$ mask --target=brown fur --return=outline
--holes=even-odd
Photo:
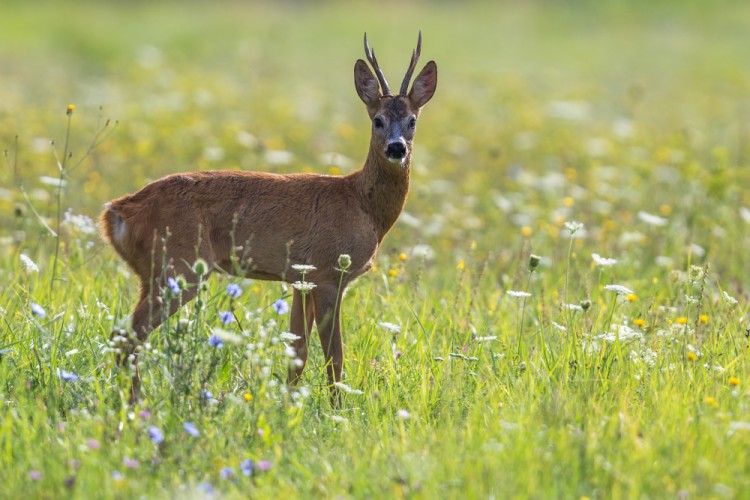
[[[305,277],[318,286],[306,297],[307,318],[303,317],[302,294],[294,290],[290,324],[291,331],[301,337],[293,344],[303,366],[289,370],[289,383],[297,383],[307,358],[307,344],[314,319],[323,346],[334,405],[340,397],[333,384],[341,379],[343,356],[339,316],[341,299],[348,284],[370,268],[382,239],[401,213],[408,190],[412,139],[414,131],[407,123],[433,95],[437,81],[437,69],[433,61],[428,63],[417,78],[408,96],[382,96],[366,63],[360,59],[355,66],[355,86],[372,119],[377,116],[388,126],[373,129],[369,153],[362,169],[346,176],[303,174],[280,175],[260,172],[215,171],[174,174],[152,182],[135,194],[123,196],[109,203],[100,218],[103,235],[140,278],[140,298],[133,312],[132,328],[136,336],[121,353],[122,364],[129,359],[137,366],[130,398],[137,399],[139,386],[136,348],[166,316],[175,313],[180,303],[174,298],[165,310],[160,298],[167,278],[182,275],[190,285],[198,280],[191,267],[199,257],[207,262],[210,269],[260,279],[295,282],[301,277],[288,264],[310,264],[318,268]],[[406,154],[400,164],[388,159],[387,144],[395,139],[406,145]],[[337,260],[341,254],[350,254],[351,265],[342,282]],[[195,287],[185,287],[181,303],[186,303],[196,295]]]

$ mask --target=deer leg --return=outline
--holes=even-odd
[[[314,320],[314,307],[311,295],[303,296],[298,290],[294,290],[290,322],[290,332],[298,336],[292,343],[297,358],[301,360],[301,364],[290,365],[288,376],[288,384],[292,386],[297,385],[303,372],[308,356],[308,344]]]
[[[134,309],[132,316],[132,331],[134,335],[128,338],[125,344],[120,346],[117,363],[123,366],[130,364],[135,368],[131,386],[129,400],[131,404],[138,400],[140,391],[140,378],[138,366],[138,347],[145,342],[151,332],[163,323],[165,319],[175,314],[180,307],[193,299],[197,294],[197,286],[193,284],[182,289],[179,295],[173,294],[169,298],[163,291],[166,286],[166,280],[152,280],[150,287],[143,282],[140,298]],[[175,277],[180,274],[184,276],[193,276],[191,269],[185,265],[180,265],[176,268],[169,268],[169,275]]]
[[[334,286],[320,286],[313,291],[313,297],[316,323],[325,358],[328,380],[331,392],[331,405],[337,408],[341,406],[341,398],[340,389],[333,384],[341,381],[341,377],[343,365],[343,348],[340,327],[340,304],[343,293]]]

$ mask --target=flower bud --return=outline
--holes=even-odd
[[[351,259],[350,255],[346,254],[341,254],[338,259],[338,265],[339,267],[342,271],[346,271],[351,265]]]
[[[538,267],[541,261],[541,257],[537,255],[533,254],[532,253],[529,257],[529,269],[533,271],[534,270]]]

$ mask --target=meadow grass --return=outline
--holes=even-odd
[[[0,496],[107,498],[132,497],[291,497],[542,498],[746,497],[750,481],[748,302],[750,267],[750,79],[745,48],[749,6],[656,2],[638,7],[615,1],[572,5],[472,3],[363,6],[335,3],[316,5],[45,3],[42,7],[11,1],[2,9],[0,57],[0,142],[6,154],[0,190],[0,399]],[[436,59],[440,73],[437,93],[420,118],[409,199],[403,216],[387,237],[372,271],[353,284],[343,304],[345,395],[342,409],[331,409],[320,347],[315,339],[301,388],[286,387],[288,314],[278,301],[292,302],[286,286],[214,275],[194,300],[152,335],[142,354],[143,402],[127,406],[128,372],[117,370],[109,341],[113,329],[126,328],[137,290],[135,278],[101,241],[93,221],[104,202],[171,172],[216,168],[340,174],[359,168],[369,143],[368,117],[352,86],[352,63],[362,57],[361,36],[366,30],[388,77],[400,78],[419,29],[424,33],[423,60]]]

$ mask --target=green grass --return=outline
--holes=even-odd
[[[750,364],[747,359],[750,274],[750,84],[746,46],[750,6],[730,4],[652,2],[637,8],[615,1],[572,6],[543,3],[397,6],[192,4],[48,3],[41,6],[8,1],[0,18],[0,147],[7,152],[0,176],[0,401],[0,497],[203,497],[209,487],[222,497],[298,497],[537,498],[746,497],[750,482]],[[290,293],[280,284],[212,277],[204,293],[150,337],[142,363],[144,402],[127,407],[128,376],[116,370],[108,341],[112,328],[126,326],[138,284],[84,217],[95,218],[103,203],[171,172],[212,168],[346,174],[363,161],[369,139],[367,115],[352,86],[352,68],[366,30],[390,81],[399,81],[420,28],[424,33],[423,60],[436,59],[440,73],[437,93],[420,118],[407,215],[388,234],[373,270],[355,283],[344,301],[345,383],[353,389],[339,411],[330,408],[320,347],[315,343],[301,391],[287,391],[283,334],[289,315],[277,315],[271,304]],[[215,350],[206,340],[219,327],[240,340]],[[333,151],[353,160],[352,165],[333,166],[323,156]],[[232,309],[242,324],[221,325],[218,312]],[[290,164],[270,162],[277,149],[294,154]],[[232,300],[224,291],[230,281],[242,285],[243,294]],[[611,267],[595,266],[592,252],[618,261]],[[65,163],[63,190],[42,178],[61,178],[57,162]],[[621,297],[604,286],[627,286],[634,294]],[[257,464],[250,477],[239,470],[246,458]],[[148,435],[152,425],[165,435],[158,445]],[[529,270],[531,253],[542,256],[540,267]],[[572,237],[565,222],[585,225]],[[184,422],[193,422],[201,435],[186,433]],[[32,303],[44,308],[44,318],[32,312]],[[585,312],[566,307],[591,302]],[[401,326],[394,336],[382,322]],[[39,267],[28,269],[21,254]]]

